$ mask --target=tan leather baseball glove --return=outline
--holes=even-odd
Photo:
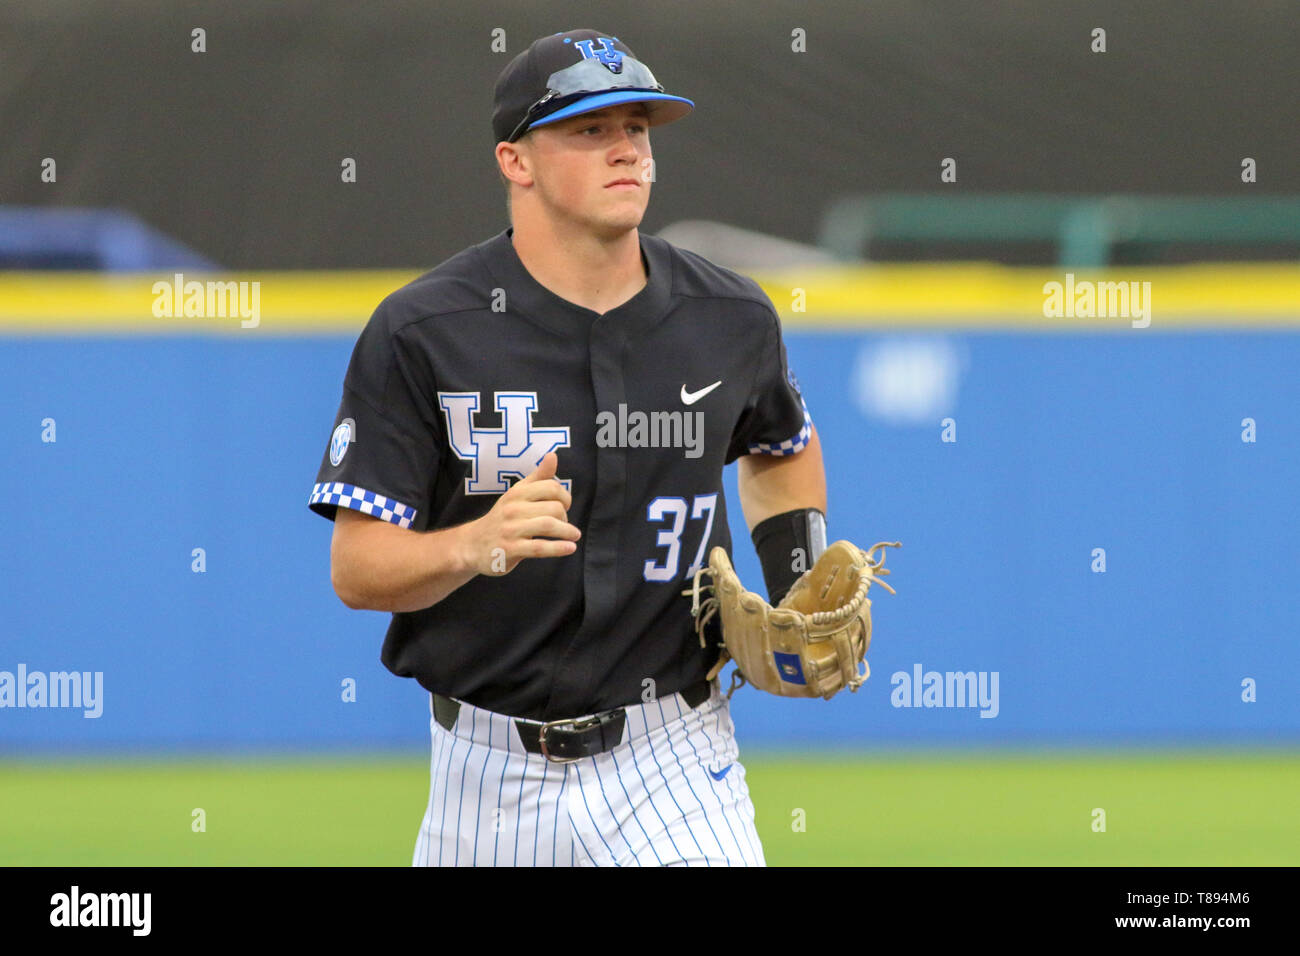
[[[843,539],[828,546],[811,569],[802,574],[776,608],[741,584],[724,549],[716,546],[710,553],[709,564],[695,574],[693,587],[682,593],[692,597],[692,614],[703,647],[705,627],[715,615],[720,619],[723,649],[708,678],[715,677],[730,658],[738,665],[727,697],[746,681],[760,690],[784,697],[821,697],[828,700],[846,686],[854,693],[870,674],[865,658],[872,637],[871,603],[866,593],[873,582],[895,593],[881,578],[891,572],[884,568],[884,547],[902,547],[899,542],[879,542],[866,551]]]

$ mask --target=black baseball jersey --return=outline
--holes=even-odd
[[[435,691],[499,713],[536,719],[571,717],[641,701],[646,688],[663,697],[703,678],[717,652],[701,649],[683,590],[714,545],[731,549],[722,478],[724,465],[749,453],[794,454],[807,445],[812,423],[787,361],[778,315],[757,283],[654,236],[639,237],[648,284],[626,303],[601,315],[567,301],[540,284],[521,263],[508,230],[460,253],[384,299],[358,338],[347,370],[339,412],[308,505],[328,519],[343,505],[420,532],[458,525],[484,515],[515,480],[532,472],[547,452],[558,452],[558,476],[573,496],[567,519],[584,532],[573,555],[522,560],[508,575],[479,575],[430,608],[393,615],[381,653],[387,669]]]

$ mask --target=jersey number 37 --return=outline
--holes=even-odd
[[[652,523],[671,523],[657,534],[657,549],[666,548],[666,554],[661,555],[661,560],[649,559],[644,562],[643,578],[650,582],[670,582],[678,579],[683,535],[688,519],[692,519],[692,530],[699,526],[695,522],[703,518],[704,523],[693,563],[686,569],[684,577],[692,577],[704,561],[706,548],[710,540],[718,494],[696,495],[691,501],[681,497],[659,497],[652,500],[647,507],[647,520]]]

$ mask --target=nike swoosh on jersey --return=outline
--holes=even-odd
[[[686,405],[691,405],[705,396],[723,383],[720,380],[708,386],[695,392],[688,392],[685,384],[682,384],[680,396],[682,402]]]
[[[729,764],[720,771],[716,772],[709,768],[707,768],[710,775],[714,780],[720,781],[725,777],[730,770],[733,764]]]

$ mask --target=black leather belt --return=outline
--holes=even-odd
[[[626,709],[622,707],[585,717],[544,722],[516,719],[515,726],[522,744],[528,753],[539,754],[554,762],[569,762],[609,751],[622,742],[626,721]],[[433,710],[435,719],[444,729],[451,730],[459,714],[460,702],[440,694],[433,694]],[[679,691],[688,705],[693,709],[710,698],[711,682],[702,680]]]

